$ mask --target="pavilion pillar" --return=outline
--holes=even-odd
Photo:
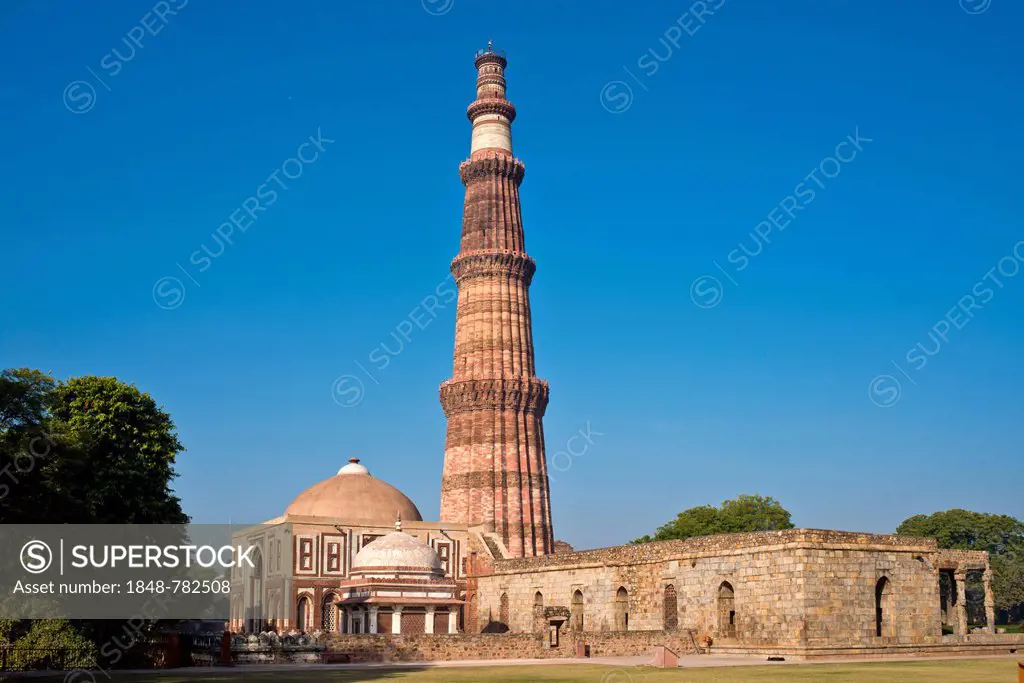
[[[401,625],[402,607],[398,606],[393,607],[392,628],[392,634],[401,634]]]
[[[376,606],[369,606],[369,622],[367,632],[371,634],[375,634],[378,633],[378,612],[379,608]]]
[[[425,621],[425,627],[424,632],[427,634],[434,634],[434,622],[435,606],[428,606],[424,609],[426,610]]]
[[[297,596],[293,588],[292,579],[286,578],[284,582],[283,598],[280,603],[284,613],[279,616],[283,617],[283,630],[286,632],[294,628],[304,629],[304,624],[297,624]]]
[[[965,570],[957,569],[954,574],[955,585],[956,589],[956,620],[957,635],[964,636],[968,634],[967,604],[966,595],[966,584],[967,574]]]
[[[986,568],[983,575],[983,583],[985,596],[984,601],[987,625],[990,633],[995,633],[995,601],[994,594],[991,587],[991,579],[992,575],[991,568]]]
[[[455,605],[449,606],[448,633],[453,634],[457,633],[458,627],[457,614],[457,610]]]

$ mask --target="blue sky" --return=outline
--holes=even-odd
[[[468,155],[470,132],[464,109],[474,96],[473,52],[491,38],[509,54],[509,97],[518,107],[514,144],[527,169],[522,195],[528,249],[539,265],[532,295],[538,373],[552,385],[546,433],[551,467],[555,535],[581,547],[615,544],[650,531],[685,508],[752,492],[779,497],[801,526],[885,532],[911,514],[961,507],[1024,517],[1020,442],[1024,291],[1021,183],[1020,4],[1005,0],[709,1],[699,20],[689,2],[659,3],[435,0],[361,3],[186,2],[89,4],[10,0],[0,10],[0,51],[11,68],[1,85],[4,211],[0,226],[5,266],[0,274],[0,366],[35,366],[60,376],[112,374],[149,392],[173,415],[185,446],[176,487],[196,522],[257,521],[277,515],[297,493],[355,456],[415,500],[427,518],[437,517],[445,424],[436,389],[451,373],[454,304],[425,319],[418,303],[447,286],[448,264],[458,249],[462,200],[456,165]],[[279,174],[276,199],[253,223],[244,219],[244,203]],[[243,226],[208,263],[192,255],[221,248],[211,235],[234,214]],[[396,328],[407,335],[384,369],[369,359],[376,348],[396,351]]]

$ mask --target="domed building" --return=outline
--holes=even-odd
[[[362,633],[455,633],[462,623],[461,598],[467,590],[462,560],[472,552],[492,553],[492,548],[504,549],[500,538],[483,538],[494,534],[460,524],[425,521],[415,503],[397,488],[373,476],[360,459],[352,458],[336,474],[305,489],[294,498],[281,516],[234,534],[237,543],[254,543],[259,549],[251,555],[255,566],[232,573],[231,630],[252,633],[266,629]]]
[[[337,474],[308,488],[298,495],[285,511],[286,516],[312,516],[345,520],[352,524],[376,526],[393,524],[397,516],[405,520],[418,522],[422,521],[422,516],[413,502],[398,489],[383,481],[371,476],[368,469],[356,458],[352,458]]]
[[[348,633],[456,633],[458,629],[458,608],[461,604],[456,581],[446,574],[437,552],[424,542],[402,531],[402,519],[395,523],[396,530],[364,547],[354,558],[349,580],[341,582],[341,597],[337,604],[339,619],[345,621]]]

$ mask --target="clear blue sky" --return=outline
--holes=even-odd
[[[532,294],[538,372],[552,384],[546,431],[550,456],[589,423],[594,444],[552,464],[555,535],[583,548],[618,543],[647,532],[685,508],[753,492],[779,497],[801,526],[885,532],[912,514],[957,507],[1024,516],[1021,442],[1024,275],[983,280],[994,266],[1015,273],[1014,245],[1024,238],[1022,187],[1021,4],[1008,0],[956,0],[728,1],[701,22],[685,16],[690,3],[407,1],[340,3],[216,2],[168,0],[157,19],[148,4],[7,0],[0,11],[3,180],[0,365],[37,367],[57,375],[112,374],[151,393],[173,415],[185,446],[176,487],[195,521],[255,521],[278,515],[296,494],[355,456],[437,518],[445,425],[436,389],[451,373],[454,305],[414,328],[384,369],[369,359],[424,298],[441,288],[458,245],[463,198],[456,165],[468,154],[470,132],[464,109],[474,96],[473,52],[491,38],[509,54],[509,96],[519,109],[513,140],[528,169],[522,195],[528,250],[539,263]],[[758,250],[752,234],[795,190],[857,128],[868,141],[848,163],[825,162],[815,197],[739,271],[734,249]],[[241,206],[318,129],[329,140],[318,154],[250,225]],[[216,259],[189,261],[234,211],[246,227]],[[949,311],[986,281],[991,291],[965,314]],[[362,378],[364,394],[352,408],[352,386],[331,384],[348,373]],[[936,354],[911,363],[918,342]]]

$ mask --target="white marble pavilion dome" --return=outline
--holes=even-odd
[[[443,575],[443,570],[439,556],[430,546],[416,538],[401,531],[395,531],[373,541],[357,553],[352,564],[352,573],[386,571],[424,573]]]
[[[422,521],[422,516],[413,502],[399,490],[383,481],[372,477],[366,467],[360,464],[358,459],[353,458],[333,476],[310,487],[298,495],[285,511],[285,515],[317,516],[337,519],[354,526],[390,526],[397,517],[411,521]]]

